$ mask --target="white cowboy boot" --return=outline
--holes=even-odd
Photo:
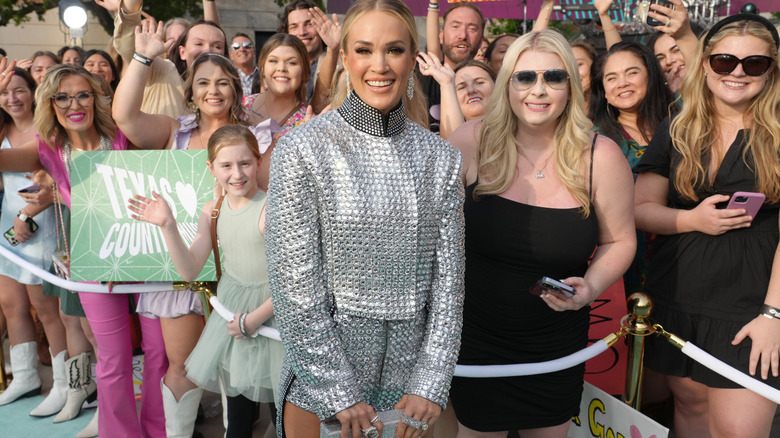
[[[97,389],[95,381],[91,378],[89,353],[82,353],[68,359],[65,363],[65,367],[68,378],[68,382],[69,388],[67,394],[67,400],[64,406],[59,413],[53,420],[54,424],[70,420],[78,416],[85,400],[92,400],[97,397]]]
[[[66,376],[65,365],[65,357],[68,350],[64,350],[52,358],[53,384],[51,391],[43,401],[34,409],[30,413],[31,416],[45,417],[56,414],[61,411],[65,404],[67,399],[68,383]]]
[[[198,408],[201,398],[203,390],[200,388],[193,389],[185,393],[178,402],[172,392],[164,383],[164,378],[161,382],[161,386],[165,419],[165,424],[166,434],[168,438],[192,437],[197,416]]]
[[[92,419],[85,428],[81,430],[78,434],[75,435],[75,438],[90,438],[99,436],[98,429],[98,408],[96,408]]]
[[[10,403],[21,397],[27,397],[40,394],[41,388],[41,381],[37,371],[38,358],[37,357],[37,342],[28,342],[11,347],[10,353],[11,361],[11,368],[13,375],[13,379],[8,387],[4,392],[0,393],[0,406]]]

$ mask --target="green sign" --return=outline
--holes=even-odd
[[[156,151],[119,151],[73,152],[71,215],[71,278],[75,281],[181,281],[170,257],[160,227],[131,218],[127,200],[138,193],[151,198],[152,191],[161,195],[170,206],[185,244],[190,246],[197,231],[198,220],[203,205],[214,197],[214,180],[206,166],[207,154],[206,150]],[[212,256],[197,279],[207,281],[216,279]]]

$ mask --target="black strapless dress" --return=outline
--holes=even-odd
[[[561,209],[538,207],[516,202],[497,196],[486,196],[477,201],[473,199],[474,185],[467,187],[465,204],[466,240],[466,258],[464,323],[459,364],[469,365],[531,363],[550,360],[568,355],[588,346],[589,307],[576,311],[556,312],[549,308],[542,299],[529,293],[529,288],[543,276],[560,279],[572,276],[583,276],[598,241],[598,223],[593,208],[588,218],[584,218],[579,209]],[[578,413],[583,385],[584,365],[549,374],[521,377],[480,379],[455,377],[452,384],[451,399],[459,421],[466,426],[480,432],[547,427],[562,424]]]

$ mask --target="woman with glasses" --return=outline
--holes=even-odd
[[[780,351],[780,271],[778,213],[780,198],[780,122],[776,116],[780,99],[780,74],[777,63],[780,38],[773,24],[756,14],[740,14],[724,19],[712,27],[698,45],[694,65],[703,67],[689,70],[680,91],[684,104],[678,116],[661,126],[636,169],[639,175],[636,185],[636,219],[638,228],[658,234],[653,244],[645,290],[654,300],[654,319],[667,330],[691,342],[730,365],[780,389],[778,358]],[[651,337],[647,341],[646,364],[650,369],[664,374],[675,398],[675,432],[678,437],[719,436],[768,437],[777,404],[735,384],[683,355],[663,338]],[[767,199],[757,212],[748,212],[742,198],[754,197],[736,192],[761,192]]]
[[[96,78],[84,68],[63,64],[50,68],[36,92],[36,110],[34,120],[38,130],[38,137],[21,148],[0,149],[0,171],[20,172],[44,169],[53,177],[63,207],[70,207],[71,195],[70,175],[72,151],[126,150],[130,143],[113,121],[108,97]],[[98,423],[101,436],[124,436],[128,437],[161,436],[165,434],[160,392],[157,385],[144,385],[139,420],[133,388],[132,352],[129,315],[135,304],[134,295],[77,292],[97,346]],[[143,378],[145,382],[156,382],[162,378],[166,365],[165,352],[158,321],[140,316],[140,321],[143,334],[142,347],[145,353]],[[0,88],[10,77],[14,62],[7,66],[7,58],[0,61]],[[89,361],[81,361],[76,384],[89,380]],[[80,404],[74,408],[76,413],[81,408]],[[82,433],[78,436],[95,436]]]
[[[591,124],[585,113],[577,65],[567,41],[555,31],[545,30],[522,35],[509,47],[484,119],[465,123],[451,138],[464,155],[463,181],[466,186],[466,293],[462,342],[458,364],[473,365],[531,363],[556,359],[581,350],[588,344],[589,304],[624,273],[635,251],[632,180],[629,167],[613,140],[590,132]],[[583,364],[564,370],[536,376],[477,379],[454,377],[450,398],[459,422],[459,437],[506,437],[508,430],[519,430],[522,437],[566,437],[572,415],[578,414],[585,370]],[[561,282],[572,291],[568,294],[538,283],[545,276]]]

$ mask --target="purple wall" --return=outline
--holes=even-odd
[[[482,11],[486,18],[522,18],[523,12],[522,6],[518,6],[520,0],[500,0],[496,1],[483,1],[479,2]],[[780,1],[774,0],[732,0],[731,14],[736,14],[745,3],[754,3],[762,13],[780,11]],[[410,7],[415,16],[426,16],[428,0],[407,0],[406,4]],[[346,12],[350,4],[350,0],[328,0],[329,12],[342,14]],[[528,0],[527,17],[531,20],[538,15],[541,0]],[[568,3],[589,4],[591,0],[569,0]],[[440,0],[442,9],[441,14],[447,9],[447,0]],[[725,15],[727,9],[723,6],[719,12]],[[552,19],[561,19],[555,13]]]

